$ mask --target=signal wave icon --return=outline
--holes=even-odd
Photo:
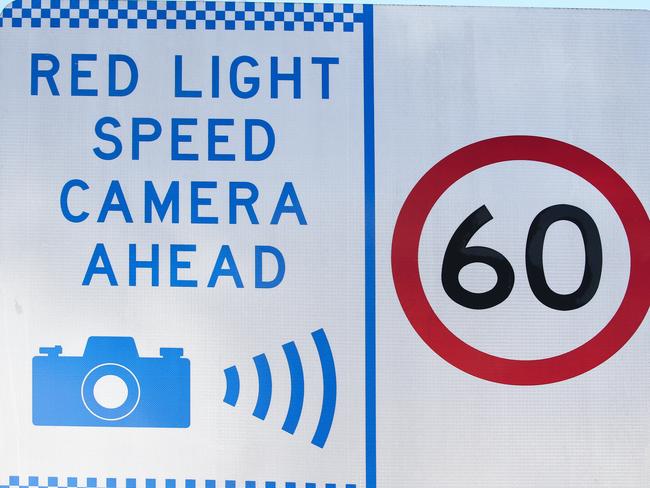
[[[323,384],[323,396],[320,417],[314,434],[311,443],[318,447],[323,448],[327,442],[333,423],[337,399],[337,384],[335,364],[332,350],[324,330],[320,329],[311,333],[319,358],[322,372]],[[282,428],[286,432],[293,435],[298,427],[303,408],[305,392],[305,385],[302,361],[296,344],[292,341],[282,345],[289,371],[291,392],[286,416]],[[265,421],[271,403],[273,384],[270,365],[265,353],[253,357],[258,379],[258,396],[253,412],[253,416]],[[224,370],[227,385],[223,402],[229,405],[236,406],[239,398],[240,388],[240,379],[238,370],[236,366],[232,366]]]

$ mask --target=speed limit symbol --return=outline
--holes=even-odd
[[[432,167],[418,182],[407,198],[398,216],[392,243],[392,269],[394,282],[401,306],[413,327],[430,348],[452,365],[476,377],[495,382],[514,385],[537,385],[563,381],[591,370],[619,351],[640,326],[648,310],[650,295],[646,284],[650,273],[650,223],[641,201],[623,178],[604,162],[582,149],[554,139],[532,136],[505,136],[480,141],[455,151]],[[587,208],[562,200],[562,193],[556,196],[557,200],[538,209],[522,230],[525,235],[519,251],[521,266],[511,264],[518,258],[491,246],[470,244],[477,233],[491,227],[498,227],[503,215],[492,215],[490,204],[474,202],[475,207],[458,219],[449,235],[442,233],[445,241],[437,263],[435,276],[429,276],[430,267],[422,262],[422,239],[427,219],[439,208],[441,199],[465,178],[504,164],[521,165],[525,162],[540,165],[579,180],[607,202],[624,230],[619,237],[624,243],[608,254],[597,221]],[[496,334],[494,311],[509,305],[511,313],[507,316],[510,326],[524,331],[528,325],[529,308],[539,307],[561,322],[561,315],[587,309],[599,290],[609,285],[603,272],[612,256],[629,252],[629,274],[620,287],[621,300],[591,337],[574,347],[544,357],[514,358],[484,350],[463,339],[447,318],[454,314],[443,313],[429,297],[426,283],[431,280],[447,302],[457,309],[456,315],[478,323],[484,334]],[[549,278],[552,270],[544,258],[552,226],[560,222],[573,226],[581,234],[584,259],[582,278],[574,289],[557,291]],[[496,279],[487,290],[476,291],[465,285],[461,277],[465,269],[476,264],[491,268]],[[535,306],[527,307],[521,299],[513,298],[516,283],[524,283]],[[526,202],[506,202],[514,211]],[[526,200],[527,191],[520,191],[517,198]],[[508,200],[508,192],[502,192],[497,199]],[[500,179],[508,185],[507,176]],[[611,295],[611,289],[601,295]]]

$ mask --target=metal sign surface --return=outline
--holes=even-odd
[[[650,267],[648,204],[649,194],[650,16],[637,12],[267,3],[82,0],[16,0],[0,15],[0,225],[0,380],[0,487],[156,488],[594,487],[646,487],[650,481],[648,282]]]

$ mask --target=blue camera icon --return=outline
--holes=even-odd
[[[183,348],[160,348],[160,357],[139,357],[134,339],[130,337],[89,337],[83,357],[63,356],[61,345],[39,348],[40,355],[33,357],[32,393],[33,421],[35,425],[54,426],[187,428],[190,424],[190,360],[183,357]],[[106,395],[97,395],[101,385],[113,385],[112,391],[119,393],[107,399]]]

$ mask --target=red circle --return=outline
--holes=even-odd
[[[540,385],[566,380],[591,370],[611,357],[632,337],[645,317],[650,302],[645,284],[650,272],[650,246],[645,242],[650,234],[650,222],[642,204],[628,184],[609,166],[591,154],[575,146],[553,139],[534,136],[503,136],[480,141],[459,149],[436,164],[420,179],[407,198],[399,214],[395,227],[392,245],[392,269],[395,286],[402,307],[412,326],[431,349],[452,365],[476,377],[495,382],[514,385]],[[617,212],[626,232],[630,251],[630,274],[627,288],[620,306],[608,324],[586,343],[566,353],[542,359],[526,360],[508,359],[488,354],[469,345],[452,333],[437,316],[426,297],[419,273],[418,254],[420,240],[425,222],[435,203],[448,188],[464,176],[480,168],[496,163],[515,160],[537,161],[563,168],[583,178],[600,191]]]

